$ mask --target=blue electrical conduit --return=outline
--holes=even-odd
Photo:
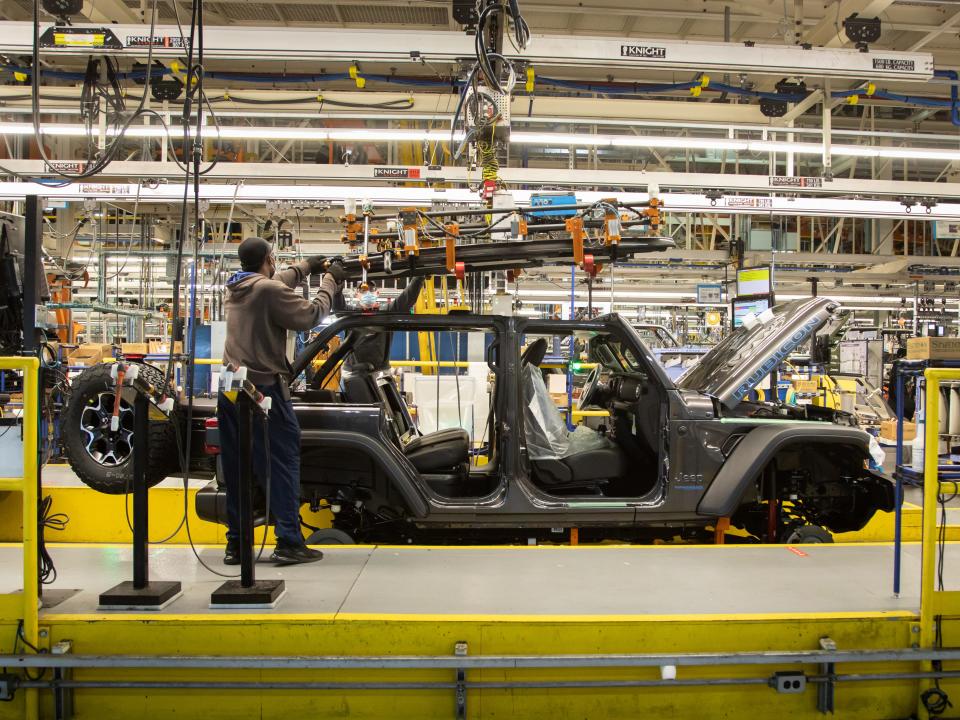
[[[677,83],[619,85],[567,80],[540,75],[536,82],[542,86],[624,97],[685,91],[700,87],[704,90],[761,99],[800,102],[808,96],[804,93],[778,93],[751,90],[720,82],[711,82],[705,85],[700,80]],[[960,127],[960,102],[958,98],[958,72],[953,70],[934,70],[934,76],[952,80],[950,99],[932,98],[900,94],[878,89],[871,94],[861,88],[831,92],[831,99],[844,99],[856,96],[881,99],[913,106],[950,109],[951,123]],[[344,81],[351,79],[350,73],[325,73],[306,75],[294,75],[263,73],[240,73],[225,71],[208,71],[204,75],[209,78],[254,83],[289,84]],[[454,80],[448,81],[365,73],[361,76],[370,81],[416,87],[438,87],[454,89],[462,88],[464,83]],[[45,69],[40,72],[45,77],[67,80],[84,80],[85,73]],[[31,68],[0,62],[0,71],[30,76]],[[134,70],[117,74],[120,79],[145,80],[147,70]],[[152,79],[174,74],[169,68],[155,68],[150,71]],[[210,98],[215,101],[221,98]]]

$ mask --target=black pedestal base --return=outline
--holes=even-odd
[[[152,581],[147,583],[145,587],[139,589],[135,588],[132,581],[125,581],[101,594],[99,598],[99,610],[125,610],[129,609],[148,610],[161,610],[181,595],[181,583],[177,581]]]
[[[211,594],[210,608],[274,608],[285,591],[285,584],[283,580],[256,580],[251,587],[244,588],[240,580],[232,580],[226,582]]]

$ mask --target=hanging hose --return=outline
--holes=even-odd
[[[499,177],[499,161],[497,157],[496,149],[493,143],[478,142],[477,147],[479,159],[479,164],[481,168],[481,176],[483,180],[493,182],[499,185],[501,181]]]

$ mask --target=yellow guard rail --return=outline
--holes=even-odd
[[[936,642],[936,616],[960,616],[960,591],[939,591],[936,586],[938,541],[937,523],[938,495],[943,484],[957,486],[957,481],[941,481],[939,477],[939,421],[940,383],[946,381],[960,381],[960,369],[930,368],[923,371],[926,383],[924,415],[925,421],[924,450],[924,476],[922,522],[921,602],[920,609],[920,649],[932,649]],[[925,719],[928,715],[921,701],[918,705],[918,717]],[[933,668],[931,662],[924,662],[923,671],[929,671]],[[924,681],[922,688],[932,686],[932,682]]]
[[[23,593],[0,594],[0,618],[23,619],[23,637],[36,648],[39,644],[38,474],[38,442],[39,420],[38,374],[39,360],[35,357],[0,357],[0,370],[23,371],[23,400],[22,423],[23,449],[23,476],[16,478],[0,478],[0,491],[22,493]],[[36,720],[39,716],[38,689],[25,689],[25,708],[24,717],[28,720]]]

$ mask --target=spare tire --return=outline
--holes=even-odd
[[[120,424],[119,431],[111,432],[109,425],[115,398],[115,390],[109,364],[98,364],[85,370],[71,382],[71,394],[63,413],[60,432],[69,464],[81,481],[93,489],[108,494],[124,494],[132,491],[133,467],[133,406],[121,398]],[[176,409],[168,422],[151,421],[147,468],[147,484],[152,487],[179,468],[179,454],[177,449],[176,426]],[[150,384],[162,385],[165,376],[157,367],[138,363],[142,375]]]

